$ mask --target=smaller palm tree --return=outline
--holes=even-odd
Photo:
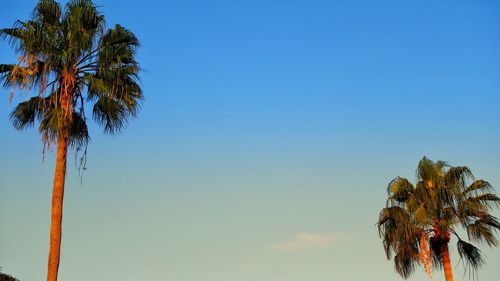
[[[11,276],[0,272],[0,281],[19,281],[19,280]]]
[[[469,168],[463,166],[453,167],[442,161],[434,162],[424,157],[419,163],[416,171],[417,181],[415,186],[406,179],[398,177],[391,181],[388,186],[388,199],[385,207],[381,210],[377,226],[388,259],[394,258],[395,270],[404,278],[408,278],[418,265],[422,265],[431,279],[433,268],[444,269],[446,281],[452,281],[453,277],[450,257],[449,244],[453,235],[457,240],[457,250],[469,273],[473,273],[485,262],[480,250],[470,242],[486,243],[489,247],[497,245],[496,232],[500,227],[500,223],[491,213],[492,209],[500,207],[500,198],[495,195],[492,186],[485,180],[475,180]],[[467,241],[457,232],[457,226],[462,226],[466,231]]]

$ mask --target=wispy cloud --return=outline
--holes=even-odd
[[[345,240],[347,238],[345,235],[333,233],[325,233],[315,234],[307,232],[303,232],[298,234],[294,239],[282,242],[279,242],[272,245],[271,249],[276,252],[295,252],[307,247],[311,247],[330,246]]]

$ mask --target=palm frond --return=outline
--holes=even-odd
[[[9,44],[13,46],[13,47],[17,47],[16,45],[20,44],[25,37],[26,39],[26,32],[23,28],[19,27],[14,27],[12,28],[6,28],[0,29],[0,39],[3,40],[7,40]]]
[[[59,25],[62,12],[61,5],[57,2],[53,0],[40,0],[37,5],[33,13],[33,18],[40,20],[43,24],[48,26],[50,28],[55,29]]]
[[[469,239],[478,242],[482,242],[482,243],[486,242],[490,246],[496,246],[498,242],[494,234],[498,230],[500,230],[500,224],[498,220],[494,217],[490,215],[485,215],[485,216],[468,225],[466,229]]]
[[[418,264],[418,254],[415,252],[406,253],[402,251],[402,252],[398,253],[394,258],[395,266],[395,271],[399,274],[405,279],[410,278]]]
[[[435,165],[437,174],[439,177],[443,177],[445,170],[446,169],[451,166],[445,161],[439,160],[435,162]]]
[[[461,186],[466,186],[467,180],[474,179],[474,177],[472,173],[468,167],[464,166],[457,166],[455,167],[450,167],[444,176],[445,181],[445,185],[453,185],[458,184]]]
[[[122,130],[126,126],[127,122],[127,117],[130,113],[123,104],[116,100],[112,98],[103,96],[98,99],[93,108],[93,117],[96,122],[104,127],[104,132],[106,133],[113,134]]]
[[[27,101],[19,103],[11,113],[10,118],[13,125],[17,130],[21,130],[25,129],[34,125],[35,121],[41,119],[46,109],[46,104],[45,100],[41,97],[33,97]]]
[[[466,194],[466,193],[477,192],[493,192],[493,188],[490,184],[490,183],[484,180],[476,180],[470,184],[463,192]]]
[[[16,65],[14,64],[0,64],[0,81],[3,81],[3,87],[6,88],[11,88],[12,86],[11,75],[12,77],[12,72]]]
[[[8,73],[12,71],[12,69],[16,66],[13,64],[0,64],[0,73]]]
[[[413,193],[415,189],[411,183],[406,179],[405,178],[397,177],[390,182],[387,189],[387,190],[391,200],[392,199],[398,202],[405,202]]]
[[[128,104],[130,111],[143,99],[142,91],[138,83],[137,84],[138,67],[130,66],[122,66],[112,67],[106,66],[106,67],[98,69],[96,75],[86,76],[84,77],[89,87],[89,94],[88,99],[93,100],[99,96],[103,95],[107,95],[120,100]]]
[[[484,264],[484,261],[481,252],[478,248],[473,245],[462,240],[457,241],[457,249],[460,257],[462,261],[472,268],[473,270],[477,270],[480,266]]]
[[[423,157],[423,159],[418,164],[416,173],[417,177],[418,178],[422,180],[427,184],[428,183],[434,185],[438,176],[438,174],[435,163],[431,160],[425,157]]]
[[[74,147],[78,149],[83,146],[87,145],[90,141],[90,138],[86,122],[81,114],[74,112],[72,118],[72,123],[70,129],[69,140],[69,144]]]
[[[128,64],[135,63],[134,57],[136,50],[140,45],[140,43],[134,33],[129,30],[118,24],[114,28],[108,29],[106,33],[100,38],[99,46],[102,50],[99,55],[99,60],[101,65],[106,64],[114,64],[119,63]]]
[[[483,193],[485,194],[481,194],[474,197],[470,197],[469,200],[475,202],[480,209],[483,210],[490,210],[495,207],[499,207],[500,205],[500,198],[496,195],[492,193]]]
[[[50,104],[50,109],[44,111],[38,128],[39,132],[42,136],[42,140],[44,144],[49,143],[57,143],[59,136],[63,129],[68,127],[68,118],[66,118],[64,110],[60,107],[55,107],[54,104]]]
[[[67,60],[70,61],[76,62],[80,56],[88,50],[92,49],[96,42],[96,37],[104,28],[104,18],[97,10],[94,4],[89,0],[71,0],[66,5],[66,12],[62,18],[62,29],[65,37],[65,41],[71,51],[67,55]]]

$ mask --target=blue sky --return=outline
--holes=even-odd
[[[187,1],[99,1],[109,27],[117,22],[134,31],[143,44],[138,54],[143,70],[141,80],[146,99],[138,119],[132,120],[123,135],[104,136],[99,128],[91,126],[92,143],[88,152],[88,168],[81,183],[71,155],[65,196],[61,280],[86,281],[91,274],[95,280],[248,281],[401,280],[385,257],[375,227],[379,211],[385,204],[385,185],[398,175],[413,179],[417,162],[424,156],[470,167],[478,178],[489,180],[499,191],[500,181],[500,3],[496,1]],[[0,267],[24,281],[44,279],[46,264],[54,160],[52,152],[42,162],[42,147],[36,131],[15,132],[7,117],[14,104],[9,104],[8,89],[0,95]],[[36,2],[4,0],[0,12],[0,27],[10,27],[16,19],[27,19]],[[483,247],[488,262],[480,273],[481,280],[494,280],[499,273],[500,252]],[[0,44],[0,62],[14,62],[15,56],[8,44]],[[467,280],[454,254],[455,280]],[[418,269],[412,280],[425,280],[423,269]],[[444,280],[443,273],[436,272],[433,280]]]

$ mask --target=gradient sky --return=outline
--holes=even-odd
[[[146,99],[138,119],[132,120],[123,135],[107,136],[92,124],[87,166],[82,185],[71,154],[66,186],[60,279],[73,281],[102,280],[110,281],[155,280],[180,281],[316,281],[401,280],[385,257],[375,226],[379,212],[385,203],[387,182],[398,175],[414,179],[415,166],[423,156],[446,160],[455,165],[468,165],[478,178],[489,180],[500,193],[500,1],[360,1],[273,1],[128,1],[96,0],[110,27],[118,22],[135,32],[143,44],[138,55],[143,68],[142,83]],[[0,267],[24,281],[45,279],[54,159],[52,152],[42,161],[42,145],[35,129],[20,133],[13,129],[7,116],[14,104],[9,104],[8,89],[0,93]],[[0,11],[0,27],[10,27],[16,19],[27,20],[36,1],[3,0]],[[500,272],[500,251],[482,246],[488,263],[480,272],[480,280],[496,280]],[[15,55],[7,44],[0,44],[0,63],[14,62]],[[454,249],[455,280],[467,280]],[[418,268],[412,280],[426,280],[423,269]],[[443,272],[434,272],[435,280],[444,280]]]

